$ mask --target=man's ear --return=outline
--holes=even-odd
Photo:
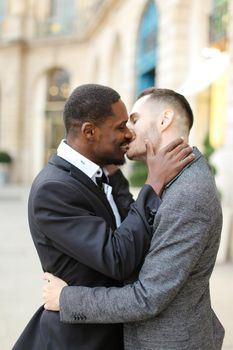
[[[167,109],[163,111],[159,118],[159,124],[158,126],[160,131],[162,132],[166,130],[172,123],[174,120],[175,115],[173,110],[169,109]]]
[[[86,122],[82,124],[81,128],[81,132],[83,136],[88,140],[86,141],[93,142],[96,137],[96,134],[97,128],[95,124],[90,122]]]

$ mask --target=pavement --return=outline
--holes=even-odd
[[[27,202],[29,189],[26,187],[18,187],[11,186],[7,187],[0,187],[0,274],[1,278],[0,289],[0,350],[10,350],[29,320],[33,314],[42,303],[41,299],[42,281],[42,272],[37,254],[29,232],[27,220]],[[226,333],[222,350],[233,350],[233,262],[226,263],[218,263],[215,267],[211,280],[211,295],[213,308],[224,326]]]

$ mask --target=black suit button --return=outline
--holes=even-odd
[[[151,209],[150,214],[154,216],[157,212],[157,209]]]
[[[149,225],[153,225],[154,219],[155,214],[156,216],[157,210],[155,209],[151,209],[149,212],[149,216],[148,221]]]

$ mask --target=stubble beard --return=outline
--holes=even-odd
[[[121,159],[114,159],[110,158],[112,159],[107,158],[102,161],[103,164],[104,162],[104,166],[109,165],[115,165],[120,166],[124,165],[126,161],[125,157]]]

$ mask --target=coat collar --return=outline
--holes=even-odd
[[[200,151],[199,151],[197,147],[193,147],[193,152],[195,155],[195,159],[192,161],[181,170],[179,174],[176,175],[165,187],[166,190],[174,181],[176,181],[177,177],[178,179],[180,175],[189,167],[194,163],[201,157],[202,157],[202,155]]]

